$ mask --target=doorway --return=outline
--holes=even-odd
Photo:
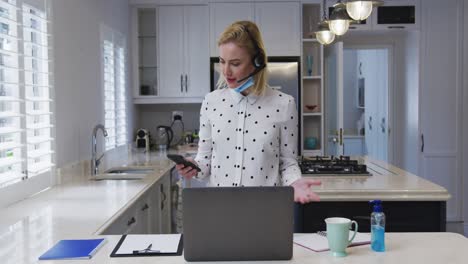
[[[341,43],[325,48],[325,66],[327,70],[326,85],[327,116],[326,129],[328,142],[326,151],[326,155],[366,155],[372,158],[392,163],[392,148],[390,130],[392,126],[391,111],[392,63],[392,46],[345,46]]]

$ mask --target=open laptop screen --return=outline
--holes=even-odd
[[[292,244],[294,215],[293,211],[294,201],[294,192],[292,187],[218,187],[214,188],[191,188],[183,190],[183,220],[184,258],[189,261],[233,261],[256,260],[286,260],[292,258]]]

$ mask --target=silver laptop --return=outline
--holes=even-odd
[[[236,261],[259,260],[288,260],[292,258],[294,219],[294,192],[292,187],[213,187],[211,188],[189,188],[183,190],[183,232],[184,258],[188,261]]]

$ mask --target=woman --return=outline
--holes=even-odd
[[[297,155],[298,120],[294,97],[272,89],[266,83],[266,65],[267,58],[263,42],[258,27],[251,21],[238,21],[227,27],[218,41],[220,66],[222,76],[218,82],[218,89],[208,94],[202,104],[200,116],[199,148],[195,160],[189,159],[202,169],[199,173],[194,169],[180,165],[175,166],[179,174],[188,179],[194,177],[199,178],[210,177],[210,186],[282,186],[291,185],[294,189],[295,202],[304,203],[320,200],[318,196],[311,190],[311,185],[320,185],[319,181],[303,178],[296,159]]]

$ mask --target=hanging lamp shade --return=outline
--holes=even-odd
[[[325,21],[321,21],[318,25],[318,30],[315,32],[317,40],[323,45],[327,45],[333,42],[335,38],[335,34],[331,32],[327,21],[323,20]]]
[[[348,14],[346,10],[346,5],[340,2],[333,6],[334,8],[331,14],[330,13],[329,25],[331,32],[335,34],[336,35],[340,36],[346,33],[349,28],[350,23],[352,20],[350,16]]]
[[[358,21],[367,19],[370,15],[374,6],[378,6],[383,5],[383,1],[375,0],[350,0],[346,2],[346,10],[349,16],[353,19]]]

